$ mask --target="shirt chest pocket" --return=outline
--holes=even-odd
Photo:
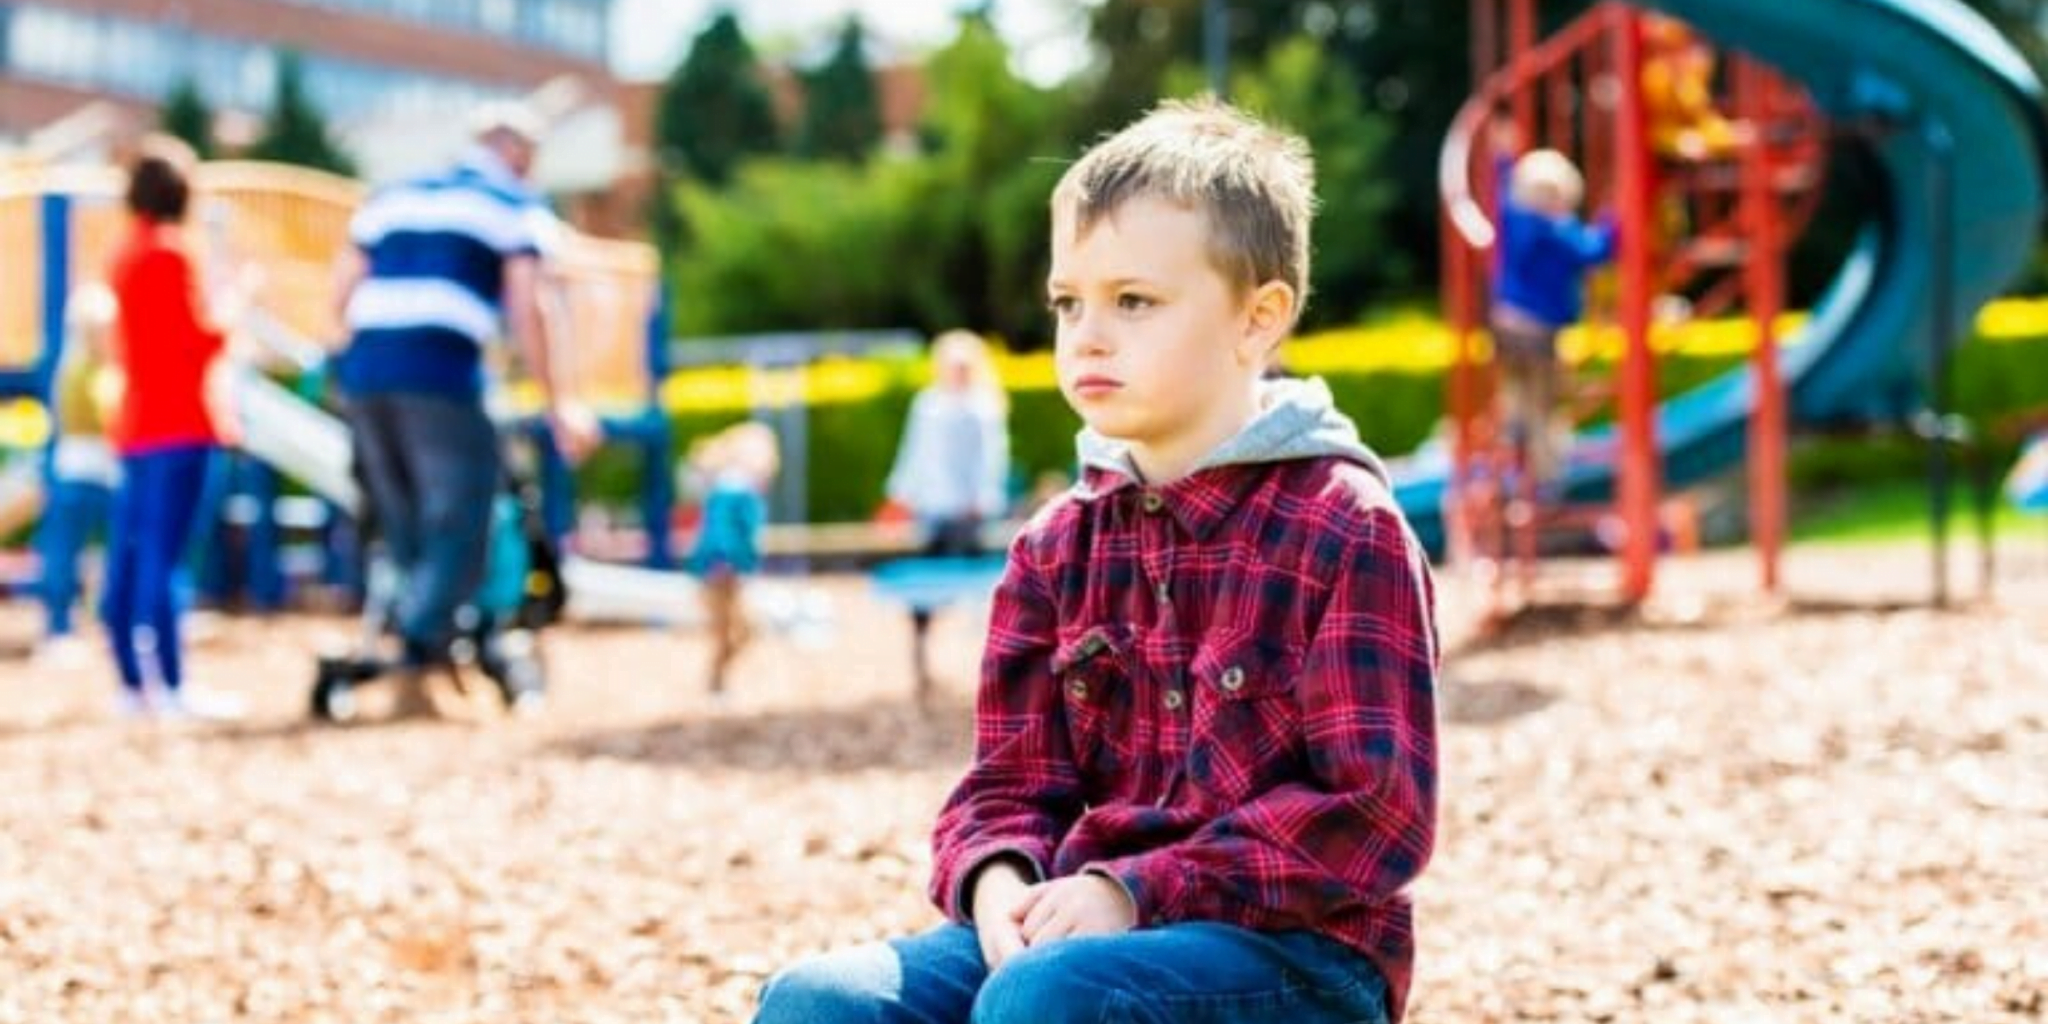
[[[1085,629],[1059,644],[1051,663],[1060,691],[1075,763],[1085,775],[1097,775],[1114,769],[1117,757],[1115,745],[1129,716],[1133,690],[1131,638],[1128,629],[1113,625],[1099,625]]]
[[[1194,710],[1186,768],[1188,780],[1202,793],[1228,808],[1300,773],[1302,731],[1297,691],[1304,658],[1301,647],[1254,635],[1236,634],[1212,636],[1199,647],[1188,670]]]

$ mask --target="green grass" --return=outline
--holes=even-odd
[[[1930,495],[1926,481],[1901,479],[1871,482],[1802,495],[1795,500],[1792,516],[1792,540],[1796,543],[1845,544],[1924,540],[1930,536]],[[2000,494],[1995,499],[1993,524],[1999,537],[2037,536],[2048,532],[2048,518],[2019,512]],[[1955,486],[1950,495],[1948,528],[1951,539],[1970,539],[1977,529],[1974,497],[1967,487]]]

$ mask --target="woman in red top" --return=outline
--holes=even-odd
[[[190,148],[173,138],[152,136],[144,140],[132,168],[125,201],[133,217],[130,233],[115,254],[108,276],[119,304],[115,351],[126,385],[108,434],[122,462],[123,478],[115,502],[102,611],[123,684],[119,708],[123,713],[215,717],[232,712],[220,701],[199,699],[182,689],[181,649],[172,579],[196,517],[217,435],[205,403],[205,380],[224,338],[205,312],[191,259],[184,250],[180,229],[190,198],[190,172],[197,162]],[[154,644],[137,645],[139,628],[152,633]]]

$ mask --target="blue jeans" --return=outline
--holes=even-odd
[[[178,629],[179,602],[174,590],[174,578],[200,506],[213,448],[207,445],[188,445],[122,457],[123,478],[115,497],[101,612],[123,684],[132,690],[140,688],[150,668],[165,688],[176,689],[181,683],[181,646]],[[137,627],[148,627],[153,637],[153,666],[144,666],[136,635]]]
[[[1216,923],[1185,923],[1115,935],[1076,938],[1022,951],[989,975],[973,928],[951,923],[915,937],[851,948],[804,961],[770,979],[754,1024],[1111,1024],[1386,1024],[1385,983],[1368,959],[1333,941],[1308,932],[1262,933]]]
[[[492,508],[501,473],[496,434],[480,402],[409,394],[379,394],[360,397],[350,404],[357,456],[375,517],[375,526],[405,583],[392,614],[408,660],[417,662],[443,659],[455,633],[455,611],[475,594],[484,572]]]
[[[114,489],[100,480],[56,478],[48,509],[42,520],[43,534],[39,537],[43,598],[49,637],[67,636],[73,632],[72,610],[80,595],[80,563],[92,535],[108,528],[114,501]]]

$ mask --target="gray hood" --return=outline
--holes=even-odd
[[[1383,483],[1391,483],[1388,473],[1378,456],[1363,444],[1352,421],[1336,409],[1328,386],[1321,378],[1268,380],[1261,383],[1260,412],[1246,427],[1195,463],[1193,472],[1226,465],[1268,463],[1334,456],[1363,465]],[[1084,427],[1076,442],[1082,468],[1094,468],[1141,480],[1127,445]]]

